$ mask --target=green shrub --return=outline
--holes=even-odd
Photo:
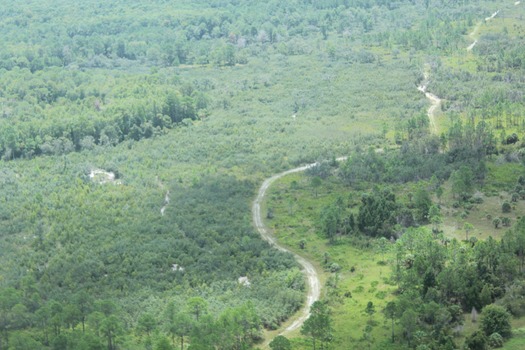
[[[487,346],[488,340],[484,333],[482,331],[478,330],[471,334],[465,341],[465,349],[472,350],[484,350],[488,349]]]
[[[498,333],[505,338],[509,338],[511,334],[510,315],[506,309],[498,305],[492,304],[487,306],[483,309],[481,321],[481,329],[486,335],[490,335],[494,333]]]
[[[363,286],[359,286],[355,288],[353,292],[354,293],[362,293],[364,291],[364,287]]]
[[[330,266],[330,272],[334,273],[339,271],[341,270],[341,266],[340,265],[336,263],[332,263]]]
[[[488,340],[488,344],[490,347],[491,348],[499,348],[503,346],[504,342],[504,340],[502,336],[498,333],[493,333],[489,336]]]

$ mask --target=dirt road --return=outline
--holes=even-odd
[[[439,107],[442,101],[439,97],[427,91],[427,86],[429,82],[430,72],[429,74],[430,67],[427,65],[425,65],[424,80],[421,85],[418,86],[418,90],[424,93],[427,99],[430,99],[431,105],[428,110],[427,113],[429,120],[430,128],[432,133],[437,134],[438,130],[437,131],[437,126],[435,120],[435,116],[437,108]]]
[[[315,301],[319,300],[321,287],[319,275],[313,264],[303,257],[291,251],[279,244],[269,228],[265,226],[263,219],[263,215],[261,211],[261,207],[268,189],[275,181],[287,175],[304,171],[316,165],[317,163],[311,164],[295,168],[275,175],[265,180],[259,189],[258,194],[252,205],[252,217],[254,225],[264,240],[268,241],[272,246],[279,250],[293,254],[297,262],[302,266],[307,279],[307,286],[308,288],[306,302],[305,306],[295,315],[292,323],[285,328],[283,328],[279,334],[284,335],[301,327],[304,322],[310,315],[310,307]],[[344,161],[347,157],[339,157],[336,161]],[[271,339],[268,339],[265,345],[267,345]]]
[[[299,328],[310,315],[310,306],[319,299],[320,293],[320,282],[318,273],[312,263],[301,256],[290,251],[277,243],[276,239],[271,232],[265,225],[263,221],[263,215],[261,212],[261,206],[267,191],[271,184],[277,180],[287,175],[298,172],[302,172],[315,165],[316,163],[289,170],[275,175],[265,180],[261,186],[252,207],[252,212],[253,222],[257,230],[265,240],[269,242],[275,248],[285,252],[289,252],[293,254],[295,258],[303,268],[307,278],[308,291],[307,294],[307,301],[304,307],[298,313],[294,321],[279,334],[283,335]]]

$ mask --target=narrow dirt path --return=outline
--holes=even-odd
[[[490,17],[486,17],[485,20],[485,21],[489,21],[493,19],[499,14],[500,10],[497,10],[497,11],[493,13]]]
[[[264,240],[268,241],[272,246],[279,250],[293,254],[297,262],[302,266],[307,279],[307,284],[308,288],[306,302],[305,306],[295,314],[295,318],[291,324],[280,331],[279,334],[284,335],[300,328],[304,322],[310,315],[310,307],[315,301],[319,300],[321,289],[321,285],[318,272],[312,263],[305,258],[279,244],[269,228],[263,223],[262,204],[266,195],[267,191],[272,184],[279,179],[290,174],[304,171],[316,165],[318,163],[313,163],[276,174],[264,181],[259,189],[257,196],[252,205],[252,215],[253,223],[257,230]],[[339,157],[336,161],[344,161],[347,157]],[[268,339],[265,343],[265,348],[272,339]]]
[[[475,41],[467,47],[467,51],[470,51],[474,48],[478,41],[477,40],[473,40]]]
[[[170,201],[170,193],[168,189],[165,194],[164,200],[164,204],[162,208],[160,210],[162,216],[164,216],[165,211]]]
[[[164,204],[161,208],[160,210],[161,216],[164,216],[165,211],[170,202],[170,191],[168,190],[166,190],[164,198]],[[165,189],[165,188],[161,180],[156,175],[156,180],[158,184],[161,189]]]
[[[478,42],[478,40],[476,38],[479,30],[483,22],[481,21],[477,23],[472,31],[473,32],[470,32],[468,36],[473,41],[466,49],[467,51],[471,51],[476,45]]]
[[[429,82],[430,74],[430,66],[425,64],[424,78],[423,82],[418,86],[418,90],[425,94],[426,98],[430,100],[431,104],[427,112],[428,117],[431,131],[434,135],[438,133],[437,127],[435,119],[436,111],[441,104],[442,100],[437,96],[427,91],[427,87]]]
[[[482,21],[478,22],[474,28],[470,34],[469,32],[469,37],[473,40],[474,40],[465,50],[470,51],[477,45],[478,41],[476,38],[482,24],[490,21],[494,19],[502,10],[500,9],[496,11],[490,15],[492,16],[487,17]],[[521,1],[515,1],[513,6],[517,6],[520,5]],[[506,5],[505,9],[509,9],[508,5],[507,7]]]
[[[476,38],[477,35],[483,22],[483,21],[479,21],[475,26],[471,33],[469,33],[469,37],[474,41],[465,49],[468,51],[470,51],[477,45],[478,41]],[[497,10],[497,11],[493,13],[490,17],[485,17],[484,22],[488,22],[495,18],[500,12],[502,10]],[[517,5],[516,2],[515,5]]]

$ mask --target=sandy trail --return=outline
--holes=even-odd
[[[485,21],[489,21],[496,17],[499,14],[500,10],[499,10],[495,12],[489,17],[487,17],[486,16]]]
[[[477,45],[478,41],[475,37],[476,37],[479,30],[483,22],[484,21],[479,21],[476,25],[472,31],[469,35],[469,37],[473,40],[474,40],[472,44],[469,45],[465,50],[470,51]],[[495,12],[489,17],[485,17],[485,22],[491,21],[493,19],[499,14],[501,10],[499,10]],[[519,0],[516,4],[514,5],[519,5]]]
[[[474,42],[467,47],[467,51],[470,51],[474,48],[478,41],[476,39]]]
[[[483,21],[479,21],[475,26],[471,33],[469,33],[469,37],[473,40],[474,40],[465,50],[470,51],[477,45],[478,41],[476,37],[481,26],[483,24]],[[488,22],[495,18],[501,11],[502,10],[498,10],[495,12],[490,16],[485,18],[484,22]],[[520,5],[521,1],[515,1],[514,4],[515,6]]]
[[[164,216],[165,211],[168,206],[170,202],[170,191],[168,190],[167,189],[164,198],[164,204],[161,208],[160,210],[161,216]],[[156,180],[160,188],[163,189],[165,188],[161,180],[156,175]]]
[[[293,254],[297,262],[302,266],[307,278],[307,283],[308,289],[305,306],[297,312],[295,318],[291,324],[282,330],[279,334],[284,335],[301,327],[304,322],[310,315],[310,307],[315,301],[319,300],[321,288],[319,274],[312,263],[305,258],[291,251],[279,244],[269,228],[264,225],[261,207],[268,189],[275,181],[290,174],[304,171],[316,165],[317,163],[307,165],[303,166],[279,173],[265,180],[259,189],[258,194],[252,205],[252,217],[254,225],[264,240],[268,241],[272,246],[279,250]],[[341,157],[336,160],[341,161],[346,160],[346,157]],[[266,347],[272,339],[268,339],[265,343]]]
[[[424,80],[418,87],[418,90],[424,93],[427,99],[430,99],[431,105],[428,110],[427,113],[429,120],[430,128],[432,133],[437,134],[437,127],[435,119],[436,111],[441,104],[442,100],[437,96],[427,91],[427,88],[429,81],[430,74],[429,73],[430,68],[429,65],[425,65]]]
[[[481,26],[482,22],[483,21],[481,21],[477,23],[471,33],[469,33],[469,37],[474,38],[477,34]]]
[[[162,216],[164,216],[165,211],[170,201],[170,193],[168,189],[165,194],[164,204],[162,208],[160,210]]]
[[[472,44],[469,45],[466,49],[467,51],[471,51],[476,45],[478,41],[476,38],[478,32],[481,26],[482,22],[480,22],[482,21],[478,22],[474,28],[470,34],[469,32],[469,37],[473,40],[474,40]]]
[[[479,30],[483,22],[484,21],[479,21],[474,28],[470,34],[469,32],[469,36],[474,42],[467,47],[467,51],[470,51],[477,45],[478,41],[475,37],[476,37]],[[502,11],[498,10],[495,12],[490,16],[485,18],[485,22],[491,21],[493,19]],[[520,5],[521,1],[515,1],[514,4],[515,6]]]

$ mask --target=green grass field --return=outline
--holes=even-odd
[[[357,204],[360,197],[360,191],[347,187],[333,177],[323,180],[321,187],[316,190],[311,186],[310,178],[303,174],[294,174],[282,178],[271,187],[265,205],[265,210],[271,209],[274,217],[266,220],[266,224],[271,227],[281,243],[298,253],[314,261],[322,272],[323,290],[323,297],[329,300],[333,311],[335,348],[343,348],[348,345],[354,348],[389,349],[404,349],[404,344],[390,342],[391,327],[380,312],[388,301],[393,299],[396,288],[389,280],[391,272],[388,253],[383,257],[374,246],[374,241],[361,240],[354,237],[343,237],[331,245],[320,233],[316,223],[318,219],[321,208],[335,201],[337,197],[351,198],[350,203]],[[452,204],[455,200],[450,192],[450,184],[444,183],[445,193],[441,200],[444,223],[442,227],[446,236],[461,240],[465,239],[464,221],[471,223],[475,229],[469,234],[481,240],[490,236],[497,238],[508,228],[493,229],[492,221],[486,218],[486,212],[495,215],[501,212],[501,201],[510,196],[502,189],[511,185],[524,170],[523,165],[507,164],[499,167],[489,164],[489,171],[485,185],[491,192],[491,196],[485,196],[483,203],[474,205],[467,216],[462,217],[460,213],[465,209],[452,209]],[[476,329],[477,325],[470,322],[470,314],[465,314],[464,332],[454,340],[460,345],[468,335]],[[400,202],[407,201],[406,194],[414,191],[416,183],[393,187]],[[525,201],[519,200],[508,215],[514,223],[525,209]],[[517,336],[506,345],[510,349],[517,349],[525,340],[525,336],[520,336],[521,332],[517,331]],[[373,302],[377,312],[370,317],[363,312],[369,301]],[[367,324],[373,325],[371,336],[367,341],[363,336],[364,329]],[[297,349],[307,349],[308,340],[294,340]],[[337,273],[330,272],[328,266],[332,263],[337,263],[342,269]],[[524,319],[513,320],[513,326],[517,329],[523,327]],[[298,243],[302,240],[306,241],[305,249],[301,250]],[[399,331],[397,324],[394,331]]]
[[[380,311],[392,297],[395,287],[389,283],[390,266],[381,262],[384,258],[371,247],[361,249],[350,246],[346,237],[335,244],[328,244],[325,238],[318,233],[315,222],[321,207],[335,200],[345,189],[336,181],[328,180],[324,182],[317,194],[309,186],[308,178],[300,174],[287,176],[272,186],[266,205],[271,208],[275,215],[273,219],[266,221],[280,241],[298,253],[313,260],[321,267],[324,297],[330,300],[333,309],[335,348],[343,348],[351,345],[357,348],[365,348],[369,345],[363,338],[364,327],[368,324],[374,324],[371,345],[374,349],[380,344],[387,344],[391,331]],[[363,313],[369,300],[373,302],[377,312],[370,317]],[[324,259],[328,259],[328,264],[335,263],[342,267],[339,273],[330,273]],[[295,344],[298,349],[308,349],[302,345],[305,341],[296,340]],[[304,250],[299,249],[299,242],[306,239],[306,246]]]
[[[525,328],[520,328],[513,331],[513,337],[507,342],[504,345],[501,349],[506,350],[521,350],[525,348]]]

